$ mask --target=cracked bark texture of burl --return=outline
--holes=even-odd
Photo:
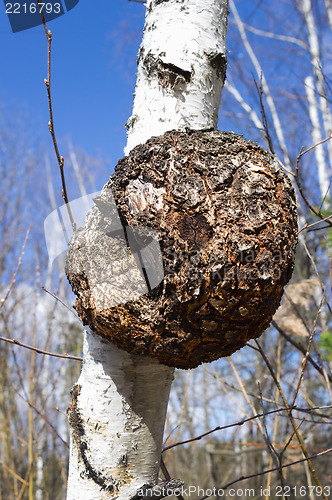
[[[87,217],[85,225],[73,235],[67,256],[66,273],[76,297],[75,307],[84,324],[128,352],[156,357],[163,364],[187,369],[231,354],[251,339],[259,337],[268,326],[279,304],[285,286],[291,277],[297,240],[297,224],[295,196],[289,180],[277,164],[275,157],[254,143],[234,133],[214,131],[179,132],[171,131],[134,148],[129,155],[119,161],[113,174]],[[152,242],[157,238],[161,249],[162,263]],[[155,283],[146,284],[153,269]]]

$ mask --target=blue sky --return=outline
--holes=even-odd
[[[126,143],[126,132],[124,124],[131,114],[135,81],[137,52],[141,41],[145,10],[145,6],[141,3],[125,0],[80,0],[77,6],[64,15],[48,23],[48,28],[53,32],[52,53],[52,95],[56,135],[58,139],[70,138],[75,146],[83,149],[92,156],[99,155],[108,160],[113,167],[123,155],[123,149]],[[17,33],[12,33],[2,0],[0,6],[0,45],[2,49],[0,53],[0,105],[4,103],[11,112],[22,110],[35,120],[36,132],[51,146],[51,140],[47,126],[49,118],[46,91],[43,79],[47,76],[47,45],[43,27],[39,26]],[[238,5],[242,12],[257,16],[257,11],[244,0],[238,0]],[[227,129],[227,123],[223,123],[223,128]]]
[[[145,10],[145,6],[141,3],[125,0],[80,0],[77,6],[64,15],[48,23],[48,28],[53,32],[52,53],[52,95],[56,135],[58,139],[70,138],[76,148],[82,148],[92,156],[101,156],[114,167],[117,162],[123,155],[123,149],[126,143],[125,123],[131,114],[135,81],[137,52],[141,41]],[[33,117],[34,122],[26,125],[35,128],[38,135],[51,147],[51,140],[47,126],[49,120],[47,99],[44,79],[47,75],[47,45],[43,27],[39,26],[13,34],[5,10],[4,2],[0,2],[0,45],[2,49],[0,53],[0,114],[4,103],[11,114],[21,110],[29,117]],[[261,11],[244,0],[238,0],[237,5],[243,15],[248,19],[259,17]],[[234,129],[228,118],[224,116],[222,122],[222,129]],[[241,57],[236,46],[236,57]],[[243,134],[244,129],[234,130]],[[230,39],[228,35],[228,44],[231,49]]]
[[[69,137],[77,147],[83,148],[91,155],[98,154],[104,156],[113,164],[122,156],[126,141],[125,122],[130,115],[135,81],[136,55],[140,43],[145,9],[142,4],[125,0],[80,0],[77,6],[63,16],[47,23],[53,34],[52,53],[52,92],[56,133],[58,137]],[[13,34],[2,1],[0,7],[0,44],[2,49],[0,53],[0,102],[6,104],[8,109],[23,110],[36,120],[38,132],[46,141],[51,142],[47,127],[48,117],[47,99],[44,79],[47,75],[47,45],[44,31],[42,26]]]

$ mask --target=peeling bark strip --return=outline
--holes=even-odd
[[[173,369],[160,365],[156,360],[145,359],[143,364],[141,358],[118,350],[112,343],[101,338],[88,330],[84,342],[84,359],[82,372],[72,392],[68,415],[71,431],[71,451],[67,500],[77,500],[83,496],[79,493],[84,491],[84,498],[90,500],[116,498],[130,498],[138,494],[143,485],[157,483],[164,425],[169,392],[173,376]]]
[[[136,145],[144,142],[153,135],[161,135],[165,132],[173,129],[182,130],[190,129],[197,130],[211,128],[216,128],[221,95],[226,73],[226,37],[228,9],[226,0],[154,0],[147,2],[147,11],[142,44],[139,53],[136,89],[132,117],[127,121],[128,136],[127,153]]]
[[[89,214],[85,226],[74,235],[69,247],[68,268],[77,272],[68,274],[68,278],[77,297],[76,308],[82,320],[98,334],[111,340],[120,348],[132,353],[154,357],[164,364],[181,368],[190,368],[233,353],[251,339],[259,337],[268,326],[279,304],[284,288],[291,276],[297,239],[297,223],[294,193],[288,178],[278,166],[274,157],[256,144],[230,132],[205,131],[185,133],[173,131],[151,139],[144,145],[137,146],[128,156],[119,161],[114,174],[104,188],[102,196],[105,205],[112,191],[122,221],[135,230],[140,241],[149,240],[148,227],[158,234],[161,245],[165,277],[160,285],[137,299],[114,307],[97,307],[105,302],[105,289],[109,295],[123,286],[123,275],[112,276],[112,287],[104,288],[109,280],[109,261],[112,254],[120,255],[116,236],[105,237],[106,218],[96,205]],[[150,267],[155,266],[152,253]]]

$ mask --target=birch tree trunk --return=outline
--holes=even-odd
[[[87,328],[85,332],[82,372],[77,383],[73,388],[68,412],[71,434],[70,459],[67,500],[87,500],[112,498],[131,499],[143,485],[157,485],[165,417],[169,393],[174,369],[159,364],[156,360],[141,356],[132,355],[119,349]],[[225,42],[227,26],[228,0],[148,0],[146,8],[146,19],[142,44],[140,50],[133,113],[127,124],[128,132],[127,154],[136,145],[144,142],[153,135],[160,135],[169,130],[204,129],[216,128],[220,98],[226,71],[226,53]]]
[[[312,128],[312,136],[313,144],[318,144],[326,137],[322,135],[321,130],[316,94],[313,77],[308,75],[305,80],[305,87],[308,105],[309,116]],[[323,145],[320,145],[315,148],[315,154],[317,166],[318,178],[321,198],[326,206],[326,199],[329,193],[330,183]]]
[[[319,38],[315,21],[313,14],[313,8],[311,0],[302,0],[299,5],[304,17],[308,32],[309,51],[316,85],[320,112],[322,117],[323,127],[326,137],[330,136],[332,129],[332,118],[330,110],[329,101],[326,92],[325,78],[322,69],[322,65],[319,42]],[[332,145],[330,140],[326,143],[330,165],[332,163]]]

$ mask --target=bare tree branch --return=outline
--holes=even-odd
[[[292,415],[292,407],[288,405],[284,392],[275,374],[272,366],[258,340],[255,340],[255,342],[260,351],[260,353],[273,379],[275,384],[278,388],[285,407],[288,408],[288,416],[291,423],[300,446],[303,454],[306,458],[308,464],[312,475],[318,487],[322,485],[321,484],[316,472],[311,462],[302,437],[298,430]],[[322,495],[325,500],[327,500],[327,497],[323,491]]]
[[[307,44],[301,40],[292,36],[280,35],[262,30],[256,28],[250,25],[244,23],[245,28],[252,33],[256,34],[256,35],[264,37],[282,41],[290,43],[295,44],[306,50],[310,49],[309,48]]]
[[[234,484],[244,480],[253,478],[261,476],[271,472],[275,472],[279,470],[279,467],[275,467],[270,469],[269,469],[253,474],[245,476],[241,476],[241,477],[222,486],[220,489],[225,490]],[[314,455],[286,464],[282,465],[282,469],[293,466],[300,463],[307,462],[310,460],[314,459],[332,452],[332,448],[328,449]],[[204,500],[212,495],[205,495],[204,497],[200,498],[200,500]],[[327,498],[325,494],[322,494],[323,497]]]
[[[306,348],[299,343],[289,335],[273,320],[271,323],[276,330],[290,343],[304,355],[306,355],[307,350],[306,349]],[[309,352],[307,358],[307,359],[309,363],[311,363],[314,368],[323,376],[324,376],[324,371],[314,360],[310,354]],[[328,374],[328,378],[332,383],[332,375]]]
[[[309,408],[303,408],[295,406],[293,407],[283,407],[254,415],[239,422],[230,424],[223,426],[218,426],[213,429],[202,434],[196,437],[175,443],[167,446],[163,448],[162,453],[163,453],[175,447],[201,440],[203,438],[215,432],[220,430],[224,430],[229,428],[241,426],[246,423],[255,420],[255,419],[264,417],[268,415],[275,414],[280,412],[285,411],[295,410],[301,412],[311,412],[318,409],[328,409],[332,408],[332,404],[328,406]],[[326,416],[321,414],[321,417],[330,419],[330,416]]]
[[[59,166],[62,185],[62,195],[67,208],[68,214],[70,220],[74,231],[76,230],[76,225],[72,213],[68,198],[64,170],[64,158],[60,155],[54,129],[54,125],[53,110],[51,94],[51,54],[52,32],[47,29],[45,18],[43,11],[43,5],[41,0],[37,0],[40,8],[40,12],[44,28],[48,46],[47,73],[47,77],[44,81],[47,91],[48,98],[49,112],[50,119],[48,125],[52,138],[55,151]]]
[[[37,414],[43,419],[56,435],[62,442],[67,448],[69,448],[69,444],[61,437],[57,430],[47,417],[34,406],[31,401],[29,401],[25,398],[22,395],[18,394]]]
[[[79,321],[81,321],[79,317],[72,308],[65,303],[61,298],[54,294],[50,291],[43,285],[41,284],[40,286],[42,290],[49,294],[67,308]]]
[[[21,266],[22,261],[26,245],[31,228],[31,225],[27,230],[24,242],[22,248],[21,252],[16,269],[14,273],[6,294],[5,297],[0,300],[0,310],[1,310],[9,296],[14,285],[15,284],[17,275]]]
[[[17,345],[24,348],[29,349],[39,354],[47,355],[49,356],[67,359],[70,359],[78,361],[83,361],[83,358],[80,357],[67,354],[62,354],[54,353],[37,348],[23,343],[15,339],[12,339],[0,336],[0,340],[3,341],[13,344]]]
[[[311,211],[318,217],[326,222],[328,226],[332,227],[332,220],[329,220],[329,218],[326,218],[324,214],[322,214],[321,210],[317,210],[309,201],[305,193],[304,192],[302,184],[300,179],[299,164],[302,157],[309,152],[318,146],[332,139],[331,134],[330,136],[310,147],[303,151],[303,147],[302,147],[297,157],[296,163],[295,174],[295,180],[298,187],[300,193],[304,201]]]

